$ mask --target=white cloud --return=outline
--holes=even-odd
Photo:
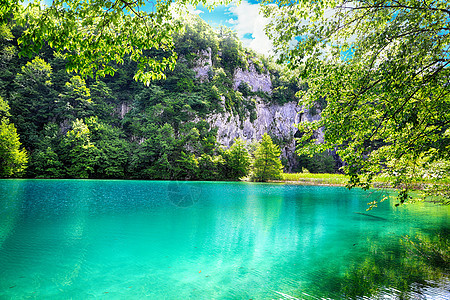
[[[189,4],[188,3],[187,7],[189,14],[195,14],[199,15],[200,14],[204,12],[201,10],[196,9],[193,5]]]
[[[50,7],[52,5],[53,1],[54,0],[40,0],[39,3],[40,7],[42,8],[46,7]],[[34,0],[19,0],[19,3],[23,6],[25,7],[29,5],[30,4],[34,3]]]
[[[259,53],[269,55],[273,54],[272,50],[273,46],[272,43],[265,33],[263,28],[268,24],[269,20],[265,18],[260,14],[259,15],[260,8],[258,4],[251,4],[244,0],[238,5],[233,5],[227,10],[238,19],[231,19],[227,22],[234,25],[233,28],[235,30],[245,46],[251,48]],[[254,38],[244,38],[244,36],[250,34]]]
[[[173,17],[176,18],[189,15],[198,15],[202,13],[203,13],[203,11],[198,9],[194,6],[190,4],[185,5],[181,5],[177,3],[173,2],[172,1],[170,8]]]

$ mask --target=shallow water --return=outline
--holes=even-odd
[[[387,201],[372,211],[366,213],[367,203],[380,198],[381,192],[372,193],[336,187],[300,186],[275,184],[138,181],[53,180],[0,180],[0,299],[36,298],[41,299],[84,299],[88,298],[139,299],[146,297],[153,299],[273,299],[372,298],[450,299],[449,280],[438,272],[412,260],[400,243],[403,236],[434,236],[438,232],[450,232],[449,208],[422,203],[398,207]]]

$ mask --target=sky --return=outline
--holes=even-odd
[[[213,27],[226,26],[237,32],[237,34],[244,46],[253,49],[255,52],[266,55],[271,55],[272,44],[270,40],[264,32],[264,27],[269,21],[259,14],[259,1],[255,0],[241,0],[240,5],[233,4],[218,6],[211,12],[206,8],[201,5],[196,7],[190,6],[190,12],[198,15]],[[53,0],[41,0],[41,2],[50,6]],[[23,0],[24,5],[32,0]]]
[[[204,20],[214,27],[223,26],[227,26],[235,31],[245,47],[248,47],[261,54],[268,55],[272,54],[272,44],[270,40],[264,32],[264,27],[269,21],[259,14],[259,8],[258,1],[252,0],[242,0],[239,6],[232,4],[225,6],[219,6],[210,12],[201,5],[196,7],[191,7],[191,12],[199,15]]]

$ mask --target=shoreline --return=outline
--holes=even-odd
[[[320,182],[304,180],[300,180],[296,181],[292,180],[270,180],[266,182],[269,183],[283,183],[295,185],[307,185],[326,186],[335,186],[346,187],[346,184],[337,183],[327,182]]]

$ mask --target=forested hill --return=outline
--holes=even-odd
[[[334,168],[332,157],[322,157],[322,166],[313,165],[311,161],[295,158],[294,123],[301,121],[295,94],[299,88],[295,80],[286,80],[281,69],[267,59],[243,48],[233,31],[225,28],[214,30],[198,17],[185,20],[185,31],[174,36],[178,61],[174,70],[167,73],[165,80],[155,80],[148,86],[133,80],[137,65],[129,60],[117,66],[114,77],[85,78],[66,72],[64,58],[47,47],[33,58],[19,58],[17,39],[25,29],[11,24],[0,29],[0,76],[1,116],[13,123],[28,154],[28,166],[21,176],[53,178],[133,178],[156,179],[198,179],[203,180],[236,179],[228,148],[238,136],[248,142],[257,141],[266,130],[282,148],[285,166],[291,170],[305,166],[309,168]],[[303,118],[315,118],[313,113]],[[159,53],[147,53],[154,56]]]

